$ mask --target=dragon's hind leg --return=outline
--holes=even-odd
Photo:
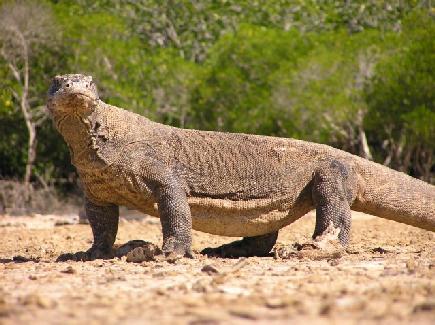
[[[271,250],[276,242],[278,235],[278,231],[263,235],[251,237],[245,237],[241,240],[235,241],[228,244],[225,244],[216,248],[206,248],[200,252],[206,256],[218,257],[226,257],[235,258],[242,257],[263,256],[267,256],[270,254]]]

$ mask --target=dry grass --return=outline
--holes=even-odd
[[[71,212],[78,209],[77,207],[80,206],[80,198],[71,195],[68,199],[62,197],[58,191],[52,186],[47,185],[38,187],[32,186],[30,188],[29,193],[26,193],[26,189],[23,183],[21,182],[10,180],[0,180],[0,214],[4,214],[16,216],[21,216],[38,214],[61,213]]]

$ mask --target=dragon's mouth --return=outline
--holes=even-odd
[[[87,100],[94,101],[99,99],[98,96],[92,96],[91,94],[83,92],[66,93],[62,92],[63,93],[56,93],[53,97],[53,99],[57,101],[60,100],[68,101],[73,100],[76,98],[78,99],[82,99]]]
[[[72,93],[57,93],[50,97],[47,104],[48,110],[51,113],[59,112],[70,113],[79,113],[89,111],[93,109],[96,106],[99,99],[98,96],[93,96],[84,92],[76,92]]]

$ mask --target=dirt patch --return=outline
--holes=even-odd
[[[435,323],[435,234],[390,221],[355,214],[351,243],[346,251],[336,255],[322,256],[300,253],[307,249],[301,244],[309,241],[314,225],[314,215],[310,214],[280,232],[277,249],[292,247],[296,254],[280,255],[263,258],[233,259],[208,258],[197,254],[195,259],[183,259],[170,262],[162,261],[127,262],[127,257],[87,262],[54,262],[61,253],[85,250],[92,244],[90,226],[77,224],[77,218],[70,217],[0,218],[0,324],[87,323],[91,321],[98,323],[137,323],[156,322],[166,324],[242,324],[254,322],[272,324],[309,322],[314,324],[343,323]],[[121,219],[116,244],[121,245],[133,240],[142,240],[161,245],[161,232],[158,219],[149,218]],[[235,239],[194,232],[194,251],[198,252],[205,247],[221,245]]]

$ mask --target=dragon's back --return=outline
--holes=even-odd
[[[178,174],[186,181],[191,196],[233,200],[267,199],[275,197],[283,197],[294,191],[299,183],[308,182],[312,171],[311,164],[315,163],[316,157],[315,152],[290,139],[242,134],[175,129],[170,139],[173,150],[174,167]],[[301,159],[308,163],[300,164]]]

